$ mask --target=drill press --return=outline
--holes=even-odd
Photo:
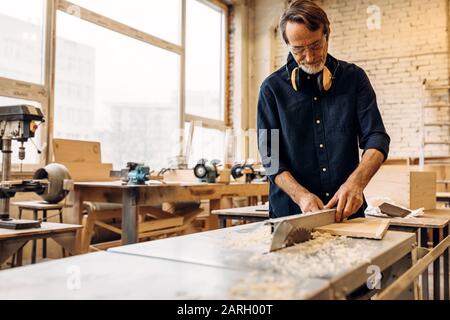
[[[10,181],[11,169],[12,139],[21,143],[19,150],[19,157],[22,161],[25,157],[24,142],[33,137],[38,126],[36,122],[44,122],[43,115],[40,109],[29,105],[16,105],[12,106],[0,106],[0,149],[2,153],[2,173],[0,185],[0,228],[17,229],[22,229],[40,227],[40,221],[10,219],[9,209],[10,198],[14,196],[16,192],[35,192],[39,194],[44,194],[48,188],[49,182],[46,180],[37,180],[39,179]]]

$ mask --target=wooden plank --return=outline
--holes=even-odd
[[[147,221],[139,224],[138,227],[138,232],[140,233],[149,231],[153,231],[159,229],[169,228],[172,227],[181,226],[183,223],[184,218],[181,216],[175,216],[171,218],[162,219],[158,219],[151,221]]]
[[[67,162],[59,162],[67,167],[73,180],[78,181],[106,181],[117,180],[117,177],[110,177],[110,172],[112,169],[112,164],[104,163],[89,163]]]
[[[220,120],[212,119],[195,115],[185,113],[185,121],[188,122],[193,121],[194,123],[198,125],[201,123],[201,127],[208,128],[222,130],[224,131],[226,129],[225,122]]]
[[[410,173],[410,179],[409,208],[413,210],[415,209],[422,208],[422,207],[427,210],[436,208],[436,173],[432,172],[420,172],[414,171]]]
[[[95,24],[138,40],[178,54],[182,53],[184,49],[180,46],[131,27],[127,25],[106,17],[64,0],[58,0],[58,9],[68,14],[75,15],[79,18]],[[77,8],[77,10],[73,10],[73,8]]]
[[[53,145],[51,142],[54,132],[54,116],[55,88],[55,70],[56,48],[56,11],[57,1],[47,1],[46,24],[45,51],[44,80],[45,86],[48,93],[47,99],[45,100],[44,107],[44,113],[46,116],[46,121],[43,125],[44,132],[42,132],[41,141],[47,144],[48,148],[45,148],[44,157],[41,157],[42,164],[46,164],[50,163],[53,155]]]
[[[355,218],[357,219],[348,220],[341,223],[335,223],[319,227],[314,228],[315,231],[326,232],[330,233],[334,235],[339,235],[360,238],[365,238],[372,239],[381,240],[385,234],[389,226],[389,219],[378,219],[374,218],[369,219],[363,218]]]
[[[101,147],[100,142],[90,141],[73,140],[63,139],[53,139],[54,154],[55,162],[62,163],[101,163]]]
[[[427,228],[441,228],[448,224],[449,219],[442,218],[436,217],[434,218],[426,217],[418,216],[420,217],[402,218],[397,218],[387,219],[391,221],[391,225],[396,226],[414,227]]]
[[[177,170],[172,170],[166,171],[163,175],[163,181],[169,182],[167,181],[175,182],[173,181],[181,182],[179,181],[188,182],[196,182],[199,180],[198,179],[194,174],[192,169],[175,169]]]
[[[46,100],[48,96],[48,92],[44,86],[28,82],[10,79],[8,78],[0,77],[0,95],[15,98],[42,102]]]

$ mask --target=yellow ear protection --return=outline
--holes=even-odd
[[[330,70],[325,66],[321,73],[318,75],[317,80],[317,84],[320,91],[321,92],[328,91],[331,87],[333,78],[339,64],[338,64],[335,69],[334,74],[331,74]],[[301,68],[297,67],[292,70],[290,80],[291,78],[291,83],[295,91],[298,91],[298,86],[300,69]]]

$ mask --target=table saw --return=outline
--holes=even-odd
[[[383,270],[386,280],[401,273],[411,265],[415,238],[413,234],[388,230],[382,240],[355,239],[328,235],[318,236],[313,240],[268,254],[271,227],[261,222],[251,224],[166,239],[152,241],[114,248],[104,252],[87,254],[4,271],[0,271],[0,299],[35,299],[205,299],[338,299],[351,298],[354,291],[366,284],[375,269]],[[406,292],[404,297],[411,298],[413,292]],[[388,281],[382,280],[384,286]]]

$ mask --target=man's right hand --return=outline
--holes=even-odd
[[[300,207],[303,213],[318,211],[323,209],[324,205],[320,198],[315,195],[315,194],[308,192],[299,195],[295,200],[296,204]]]

